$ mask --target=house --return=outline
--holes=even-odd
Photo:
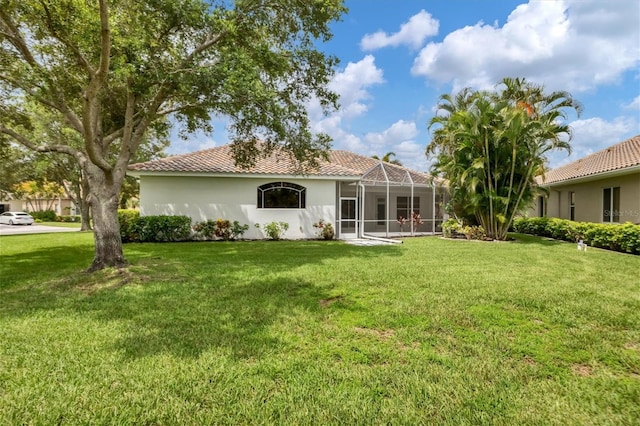
[[[259,160],[251,169],[235,167],[230,144],[192,153],[131,165],[127,173],[140,179],[140,210],[142,215],[187,215],[195,222],[220,218],[251,225],[244,238],[264,238],[263,233],[253,225],[276,221],[290,224],[285,238],[295,239],[314,238],[317,231],[312,225],[321,219],[334,225],[337,238],[382,237],[405,235],[431,234],[440,231],[443,219],[442,202],[444,194],[443,188],[436,185],[428,174],[342,150],[330,150],[328,160],[321,160],[319,166],[302,174],[296,173],[295,165],[286,153],[278,152]],[[420,215],[422,224],[397,219],[411,217],[412,211]]]
[[[627,222],[640,223],[640,134],[627,140],[550,171],[538,180],[539,185],[549,191],[548,195],[538,197],[534,210],[530,211],[530,215],[554,217],[578,221],[612,223],[622,223]]]
[[[16,199],[10,194],[6,194],[0,201],[0,213],[7,211],[18,211],[33,212],[51,210],[55,212],[57,216],[68,215],[76,215],[76,207],[73,201],[69,198],[62,196],[54,198],[44,199],[39,198],[33,199]]]

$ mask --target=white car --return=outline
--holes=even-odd
[[[5,212],[0,215],[0,224],[17,225],[23,224],[26,225],[30,225],[34,223],[34,219],[30,214],[23,212]]]

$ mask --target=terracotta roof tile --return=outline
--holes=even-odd
[[[580,178],[597,175],[602,173],[619,170],[640,165],[640,134],[627,140],[592,154],[573,162],[549,171],[545,175],[544,179],[538,179],[540,184],[545,185]]]
[[[283,153],[275,152],[268,156],[259,158],[253,167],[246,169],[236,166],[232,156],[230,144],[190,153],[178,155],[156,160],[130,165],[128,170],[146,172],[173,172],[196,173],[231,173],[254,174],[294,174],[295,165],[289,156]],[[358,173],[339,164],[321,160],[319,168],[306,171],[310,175],[341,176],[348,176],[357,175]]]
[[[259,158],[253,168],[243,169],[235,165],[232,155],[230,145],[221,146],[186,154],[178,155],[156,160],[129,165],[129,170],[136,172],[207,173],[218,174],[230,173],[249,174],[289,175],[296,174],[295,165],[287,154],[275,152],[267,157]],[[318,168],[306,171],[306,175],[317,176],[361,176],[370,171],[380,164],[379,160],[343,150],[331,150],[329,154],[329,161],[321,160]],[[430,184],[430,178],[428,174],[411,170],[406,168],[388,163],[383,163],[390,180],[403,179],[409,182],[406,177],[407,171],[415,183],[422,184]]]

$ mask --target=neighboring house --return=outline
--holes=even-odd
[[[76,209],[75,205],[71,199],[64,197],[59,197],[52,199],[32,199],[28,200],[18,199],[13,199],[10,195],[4,200],[0,201],[0,213],[7,211],[21,211],[30,212],[48,210],[53,210],[58,216],[65,215],[76,215]]]
[[[277,153],[258,160],[254,167],[245,170],[235,166],[230,144],[192,153],[131,165],[128,174],[140,178],[140,210],[142,215],[187,215],[195,222],[221,218],[251,225],[244,238],[264,238],[262,232],[253,225],[273,222],[288,222],[289,228],[284,237],[294,239],[313,238],[318,230],[312,226],[321,219],[334,225],[337,238],[346,239],[369,235],[378,237],[435,233],[440,231],[443,218],[442,207],[443,188],[435,188],[430,175],[346,151],[330,151],[328,161],[321,160],[318,168],[299,175],[287,154]],[[408,221],[401,226],[397,219],[411,217],[411,211],[419,214],[424,223],[417,226]]]
[[[549,191],[548,195],[538,197],[534,210],[530,211],[530,216],[547,216],[578,221],[612,223],[622,223],[627,222],[640,223],[640,135],[627,140],[546,173],[544,177],[538,179],[539,185]]]

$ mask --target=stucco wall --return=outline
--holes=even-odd
[[[603,206],[603,188],[620,187],[620,224],[629,221],[635,223],[640,223],[640,173],[633,174],[567,185],[555,186],[551,188],[547,202],[547,216],[570,219],[570,191],[575,193],[575,214],[574,219],[578,221],[595,222],[602,222]],[[529,216],[538,216],[537,203],[529,212]]]
[[[250,225],[249,231],[245,233],[244,238],[255,239],[264,238],[263,232],[254,227],[255,223],[265,224],[274,221],[289,223],[289,228],[284,237],[290,239],[313,238],[317,230],[311,225],[321,218],[335,225],[336,211],[335,207],[336,189],[335,181],[330,180],[250,178],[140,176],[140,210],[142,215],[185,215],[191,217],[193,222],[222,218]],[[306,209],[257,209],[257,186],[276,181],[284,181],[298,184],[306,187]]]
[[[38,202],[35,201],[31,203],[24,200],[12,200],[0,201],[0,204],[5,206],[4,211],[21,211],[30,212],[44,210],[48,207],[58,215],[69,215],[73,213],[72,211],[74,206],[70,199],[61,198],[52,201],[48,200],[41,200]]]

